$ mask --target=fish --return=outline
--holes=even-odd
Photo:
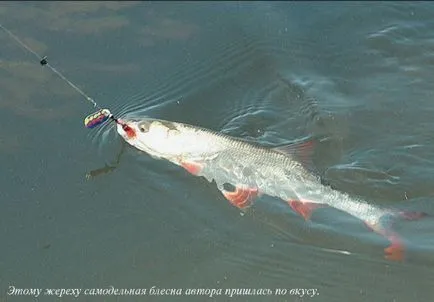
[[[428,215],[423,212],[404,211],[380,207],[359,197],[351,196],[322,183],[312,163],[312,156],[316,143],[315,139],[304,140],[272,148],[240,138],[230,136],[220,132],[184,123],[146,117],[141,119],[121,120],[117,125],[117,132],[128,144],[156,159],[166,160],[185,169],[192,175],[204,177],[210,182],[214,182],[225,198],[234,206],[242,210],[246,210],[253,205],[255,200],[265,194],[280,199],[289,205],[292,210],[306,220],[310,219],[313,211],[319,208],[331,207],[346,213],[363,221],[370,230],[382,236],[390,242],[384,250],[385,259],[400,261],[404,259],[405,251],[404,241],[392,227],[397,220],[415,220]]]

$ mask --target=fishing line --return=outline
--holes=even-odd
[[[53,66],[48,63],[47,56],[41,56],[31,48],[27,45],[14,34],[0,23],[0,28],[4,30],[7,34],[21,46],[34,55],[38,59],[41,66],[46,66],[54,73],[58,76],[77,92],[80,94],[96,108],[99,110],[89,115],[84,119],[84,123],[87,128],[93,128],[101,124],[109,119],[114,121],[114,122],[123,126],[126,131],[129,127],[125,124],[113,116],[113,114],[107,109],[105,109],[98,105],[94,99],[89,96],[84,92],[77,86],[68,79],[59,71]]]

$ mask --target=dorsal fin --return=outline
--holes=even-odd
[[[288,144],[272,148],[272,150],[276,151],[285,155],[291,156],[296,160],[300,162],[303,166],[313,172],[317,172],[313,165],[312,158],[317,141],[314,139],[308,139],[310,140],[305,140],[298,142]]]

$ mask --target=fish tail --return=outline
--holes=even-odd
[[[367,223],[366,224],[370,229],[380,235],[384,236],[390,243],[390,245],[384,249],[385,254],[385,258],[389,260],[400,261],[404,260],[405,256],[405,245],[403,240],[399,234],[395,231],[393,227],[396,221],[401,220],[417,220],[427,216],[429,215],[423,212],[402,211],[397,212],[392,212],[386,213],[379,218],[377,222],[373,224]]]

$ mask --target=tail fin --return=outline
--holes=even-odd
[[[383,236],[390,241],[390,245],[384,249],[385,254],[385,258],[389,260],[400,261],[404,260],[405,256],[405,246],[400,236],[393,230],[393,226],[394,222],[398,219],[411,220],[416,220],[425,217],[429,215],[423,212],[418,212],[400,211],[402,212],[389,213],[382,216],[377,223],[373,224],[367,223],[368,227],[377,233]]]

